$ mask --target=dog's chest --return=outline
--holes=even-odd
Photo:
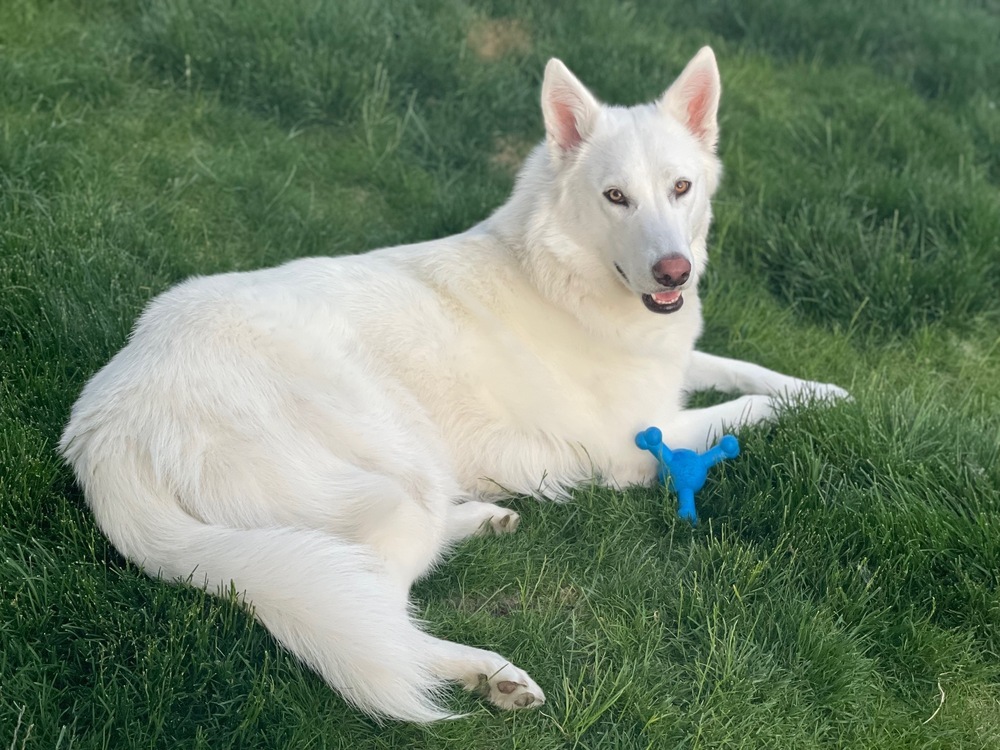
[[[603,429],[629,431],[637,423],[671,415],[681,408],[683,377],[695,339],[681,325],[674,336],[611,339],[593,334],[569,319],[527,307],[501,325],[489,325],[490,331],[471,329],[462,349],[470,354],[461,362],[465,375],[457,393],[451,393],[453,401],[465,401],[469,410],[488,420],[523,431],[574,436],[593,436]]]

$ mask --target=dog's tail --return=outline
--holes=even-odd
[[[232,528],[203,522],[186,513],[173,493],[159,485],[149,465],[116,451],[115,461],[96,461],[91,450],[73,442],[88,442],[85,437],[72,439],[68,430],[61,447],[74,467],[101,529],[121,552],[152,575],[175,580],[191,580],[213,592],[229,589],[231,582],[252,606],[254,613],[276,639],[316,671],[349,702],[373,716],[425,723],[452,716],[434,700],[443,683],[432,671],[429,643],[431,637],[419,629],[409,615],[405,592],[397,590],[387,578],[382,565],[367,548],[320,532],[293,528]]]

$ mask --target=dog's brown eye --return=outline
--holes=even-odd
[[[687,180],[679,180],[675,182],[674,191],[675,195],[679,196],[685,194],[689,190],[691,186],[691,182]]]
[[[610,188],[603,193],[607,200],[617,205],[628,206],[629,204],[628,199],[620,189],[616,188]]]

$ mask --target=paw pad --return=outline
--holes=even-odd
[[[508,694],[513,693],[519,687],[527,687],[524,684],[511,681],[501,681],[497,683],[497,688],[501,693]]]

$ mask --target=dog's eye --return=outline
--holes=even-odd
[[[680,196],[688,192],[691,186],[691,181],[681,179],[676,181],[674,185],[674,191],[675,195]]]
[[[616,188],[610,188],[603,193],[606,199],[615,204],[627,207],[629,203],[628,199],[620,189]]]

